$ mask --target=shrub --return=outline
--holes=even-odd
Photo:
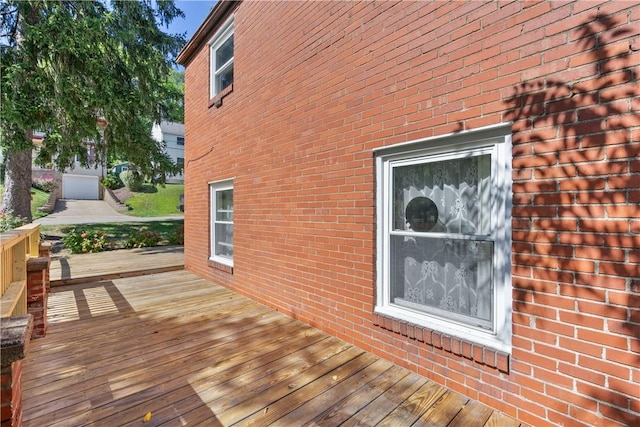
[[[184,226],[182,225],[174,230],[168,237],[168,242],[173,245],[183,245],[184,243]]]
[[[11,212],[6,213],[0,212],[0,232],[7,231],[21,226],[27,223],[27,219],[19,216],[16,216]]]
[[[81,231],[79,232],[73,229],[62,239],[65,247],[70,250],[72,254],[83,253],[88,253],[101,252],[107,250],[106,234],[98,230],[92,231]]]
[[[102,178],[101,182],[103,186],[111,190],[115,190],[120,188],[124,186],[123,182],[117,175],[113,174],[109,174]]]
[[[162,239],[161,235],[157,232],[145,230],[134,229],[130,234],[130,236],[126,244],[126,248],[133,248],[152,247],[157,245]]]
[[[47,176],[42,176],[44,177],[34,179],[32,182],[32,187],[48,193],[52,192],[56,187],[55,181],[53,177]]]
[[[144,181],[144,177],[138,172],[130,169],[120,173],[120,178],[124,184],[127,189],[134,192],[139,192],[142,188]]]

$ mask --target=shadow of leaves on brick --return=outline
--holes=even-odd
[[[569,377],[574,388],[560,391],[574,400],[567,402],[571,411],[591,411],[581,406],[578,394],[589,396],[598,403],[598,411],[602,416],[630,425],[638,422],[633,401],[627,395],[634,386],[630,368],[640,363],[638,339],[640,331],[638,260],[630,257],[640,245],[640,234],[631,232],[632,222],[638,215],[640,180],[637,175],[640,169],[634,161],[640,154],[637,136],[640,123],[634,101],[640,94],[637,71],[637,56],[630,37],[634,35],[610,16],[594,15],[572,33],[579,49],[574,56],[557,61],[556,77],[524,82],[515,88],[506,118],[514,122],[514,204],[513,217],[514,273],[514,327],[533,336],[531,350],[555,361],[555,374]],[[562,353],[555,359],[552,348]]]

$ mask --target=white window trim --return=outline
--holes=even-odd
[[[376,156],[377,220],[377,288],[375,313],[405,321],[452,336],[467,340],[505,352],[511,353],[512,321],[511,243],[512,171],[512,155],[511,124],[508,123],[479,129],[403,143],[374,150]],[[497,191],[491,199],[492,222],[491,226],[494,245],[493,261],[495,277],[494,286],[494,325],[492,332],[429,314],[403,308],[390,303],[390,226],[392,222],[392,194],[391,171],[393,163],[426,156],[437,157],[452,155],[460,151],[477,152],[481,150],[491,150],[493,156],[491,168],[492,183]]]
[[[216,66],[216,50],[234,34],[234,17],[230,17],[212,39],[209,43],[210,69],[210,99],[212,99],[223,90],[216,90],[216,79],[219,74],[225,71],[234,64],[235,52],[233,57],[226,63],[221,66],[219,71]]]
[[[221,191],[234,189],[233,183],[233,179],[227,179],[229,180],[218,181],[209,183],[210,203],[210,251],[209,260],[231,267],[233,267],[233,260],[226,257],[219,256],[215,254],[215,245],[216,241],[215,228],[216,223],[221,223],[232,224],[235,222],[221,221],[216,220],[216,214],[217,204],[216,192]]]

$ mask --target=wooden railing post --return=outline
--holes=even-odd
[[[22,280],[26,278],[26,261],[27,257],[26,246],[26,238],[21,240],[11,249],[13,254],[13,268],[12,281],[17,281]]]

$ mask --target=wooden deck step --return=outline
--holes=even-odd
[[[126,249],[96,253],[67,255],[53,255],[51,260],[50,273],[51,287],[67,285],[102,281],[120,278],[141,276],[184,269],[184,246],[157,246],[148,248]]]

